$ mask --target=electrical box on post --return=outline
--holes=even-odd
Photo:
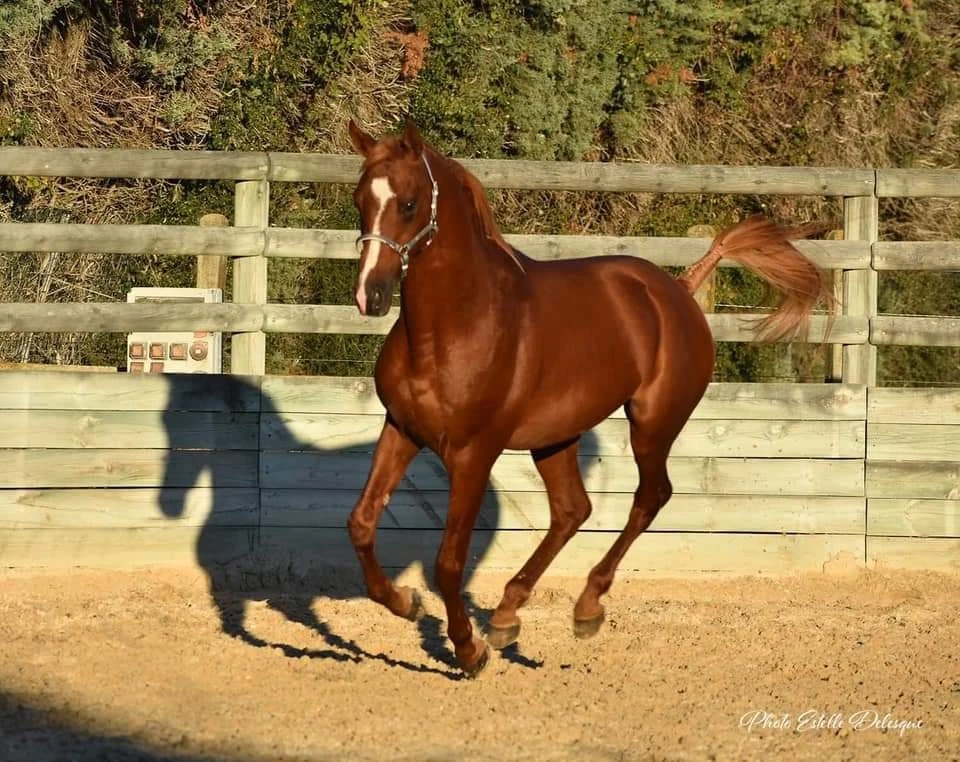
[[[175,332],[153,331],[128,333],[127,344],[127,371],[131,373],[222,373],[222,333],[205,331],[179,331]],[[163,288],[137,287],[130,290],[127,297],[127,303],[187,304],[198,303],[222,303],[222,291],[218,288]]]

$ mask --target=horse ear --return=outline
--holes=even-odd
[[[366,156],[377,141],[367,133],[357,126],[352,117],[348,123],[348,128],[352,144],[357,153]]]
[[[420,158],[423,151],[423,142],[422,137],[415,123],[411,120],[407,118],[403,140],[404,144],[412,151],[416,158]]]

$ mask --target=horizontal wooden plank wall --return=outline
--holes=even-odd
[[[869,565],[960,571],[960,389],[906,389],[878,388],[870,390],[868,406],[867,491],[867,561]]]
[[[323,563],[355,567],[344,524],[366,476],[383,413],[369,379],[312,377],[158,376],[0,372],[0,566],[138,566],[198,564],[208,570],[227,563],[274,563],[287,568]],[[624,561],[623,570],[652,574],[774,574],[819,569],[836,558],[862,561],[865,528],[864,475],[866,389],[847,385],[714,384],[679,439],[669,465],[676,496]],[[554,572],[584,573],[608,548],[625,520],[637,481],[625,419],[620,411],[584,437],[581,463],[595,509],[585,528],[551,567]],[[496,464],[473,544],[472,567],[516,570],[547,528],[547,501],[529,454],[508,451]],[[379,547],[389,567],[432,566],[444,520],[448,483],[441,464],[429,453],[419,455],[384,516]]]

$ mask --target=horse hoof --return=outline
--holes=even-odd
[[[466,677],[470,679],[476,678],[488,664],[490,653],[490,648],[482,640],[483,646],[482,653],[476,661],[470,665],[461,665]]]
[[[419,620],[426,614],[426,610],[419,592],[415,589],[408,588],[410,594],[411,602],[407,613],[404,618],[410,621],[415,622]]]
[[[498,650],[502,650],[517,641],[521,626],[519,619],[516,623],[505,627],[501,627],[491,624],[486,635],[486,639],[490,646]]]
[[[590,619],[574,619],[574,634],[577,639],[587,639],[592,637],[597,634],[604,621],[604,613]]]

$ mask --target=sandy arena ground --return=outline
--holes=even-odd
[[[427,594],[428,617],[418,626],[393,617],[366,600],[291,595],[248,603],[246,625],[257,645],[224,635],[200,574],[183,570],[132,573],[81,572],[54,576],[0,576],[0,760],[374,760],[657,760],[764,759],[782,751],[784,759],[877,760],[958,760],[960,748],[960,576],[873,572],[767,580],[618,580],[608,600],[608,623],[594,640],[579,642],[571,634],[572,605],[582,580],[546,578],[526,610],[519,648],[494,656],[479,680],[460,680],[445,640],[440,599]],[[495,606],[505,577],[475,578],[469,586],[479,607]]]

